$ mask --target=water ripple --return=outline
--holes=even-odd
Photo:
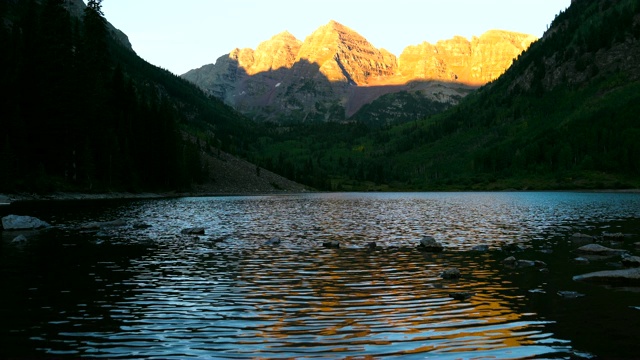
[[[63,312],[49,315],[47,324],[34,324],[32,339],[51,355],[78,355],[99,358],[169,358],[204,357],[227,358],[306,358],[383,357],[424,358],[425,354],[446,358],[515,358],[570,351],[571,346],[548,330],[549,322],[523,310],[524,299],[519,288],[505,278],[494,254],[470,251],[475,245],[487,245],[493,250],[511,242],[529,246],[551,234],[577,232],[596,220],[640,217],[637,196],[614,204],[593,201],[593,195],[573,196],[571,202],[556,194],[479,194],[322,194],[290,196],[198,198],[140,201],[110,209],[93,218],[58,215],[66,237],[74,237],[73,229],[89,221],[110,221],[123,217],[129,224],[143,222],[146,226],[118,226],[101,235],[108,242],[103,249],[112,249],[106,259],[92,263],[82,280],[96,290],[77,302],[68,299]],[[427,233],[436,237],[448,250],[440,254],[424,254],[415,249],[418,240]],[[462,279],[443,280],[439,274],[448,267],[460,268]],[[182,228],[205,227],[205,236],[182,235]],[[330,240],[340,241],[340,249],[325,249],[321,243]],[[463,292],[473,294],[466,300],[455,300],[451,294]],[[275,237],[281,240],[277,246],[267,242]],[[58,309],[61,305],[45,302],[48,308]],[[366,247],[371,241],[379,245],[375,250]],[[82,289],[70,286],[73,297]],[[131,254],[134,245],[143,248]]]

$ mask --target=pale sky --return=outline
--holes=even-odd
[[[570,5],[571,0],[322,0],[318,1],[292,0],[103,0],[102,9],[108,21],[128,35],[134,49],[142,58],[155,65],[166,69],[178,75],[207,64],[215,63],[216,59],[230,52],[235,48],[255,48],[262,42],[281,32],[286,30],[302,41],[316,29],[334,20],[358,32],[377,48],[384,48],[397,56],[409,45],[416,45],[425,41],[435,44],[439,40],[445,40],[457,35],[470,39],[492,29],[515,31],[541,37],[556,16]]]

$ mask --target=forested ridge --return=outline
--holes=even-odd
[[[503,76],[466,96],[457,106],[415,121],[404,119],[375,126],[364,117],[350,122],[253,123],[178,76],[149,64],[109,35],[99,0],[91,0],[81,18],[69,15],[62,0],[0,1],[0,69],[1,73],[0,122],[0,192],[82,191],[86,192],[183,190],[215,178],[204,158],[224,150],[255,163],[257,177],[261,167],[320,190],[456,190],[640,188],[640,180],[640,42],[640,0],[574,1],[569,9],[557,15],[544,37],[520,56]],[[418,112],[433,113],[430,104],[406,103]],[[385,110],[371,107],[371,114]]]
[[[201,154],[214,148],[240,153],[247,146],[239,135],[248,133],[249,123],[227,106],[203,93],[194,86],[165,70],[150,65],[109,35],[100,1],[90,0],[81,18],[72,17],[64,6],[64,0],[30,1],[0,2],[0,15],[4,25],[0,27],[0,69],[2,73],[0,107],[0,191],[15,192],[83,191],[88,192],[181,190],[203,181],[210,175]]]
[[[256,161],[305,183],[326,189],[341,190],[547,189],[636,188],[640,185],[640,121],[638,115],[640,108],[639,58],[640,40],[640,2],[636,0],[601,0],[597,1],[577,1],[555,18],[547,34],[520,56],[503,76],[466,97],[456,106],[442,113],[419,120],[380,129],[367,126],[365,121],[348,124],[326,126],[299,124],[284,128],[273,125],[271,132],[260,140],[264,150]]]

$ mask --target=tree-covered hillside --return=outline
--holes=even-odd
[[[147,63],[109,35],[99,0],[90,0],[81,18],[70,16],[63,0],[0,1],[0,93],[0,157],[0,192],[44,192],[58,190],[81,191],[140,191],[188,189],[194,183],[204,181],[209,174],[201,154],[212,147],[237,153],[245,152],[251,132],[250,123],[218,100],[208,97],[194,86],[172,74]],[[185,141],[187,132],[194,141]]]
[[[368,128],[364,120],[357,124],[334,125],[330,128],[307,125],[291,126],[285,129],[276,127],[261,139],[262,150],[256,160],[265,166],[326,189],[393,189],[416,190],[447,189],[525,189],[626,188],[640,186],[640,90],[640,2],[636,0],[575,1],[568,10],[557,16],[545,36],[519,57],[503,76],[463,99],[459,105],[439,115],[397,126],[380,129]]]

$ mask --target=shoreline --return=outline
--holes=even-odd
[[[263,192],[259,191],[231,192],[169,192],[155,193],[151,192],[135,193],[123,192],[89,193],[59,192],[47,194],[38,194],[32,193],[6,194],[0,193],[0,206],[8,206],[15,203],[36,202],[61,201],[108,200],[164,199],[186,197],[209,197],[232,196],[251,196],[274,195],[280,195],[304,193],[319,193],[319,191],[293,191],[279,190],[281,191]],[[461,191],[450,191],[453,192],[557,192],[574,192],[597,193],[627,193],[640,194],[640,189],[604,189],[600,190],[588,189],[574,189],[570,190],[505,190]],[[392,193],[423,192],[450,192],[448,191],[424,191],[416,190],[414,191],[384,191]],[[340,193],[345,191],[333,191]]]
[[[147,192],[143,193],[129,193],[125,192],[103,193],[74,193],[60,192],[48,194],[0,194],[0,206],[7,206],[18,203],[40,202],[59,201],[76,201],[109,200],[125,200],[164,199],[186,197],[205,197],[228,196],[254,196],[280,194],[304,193],[310,191],[302,191],[298,192],[290,191],[275,191],[273,192],[186,192],[182,193],[178,192],[156,193]]]

